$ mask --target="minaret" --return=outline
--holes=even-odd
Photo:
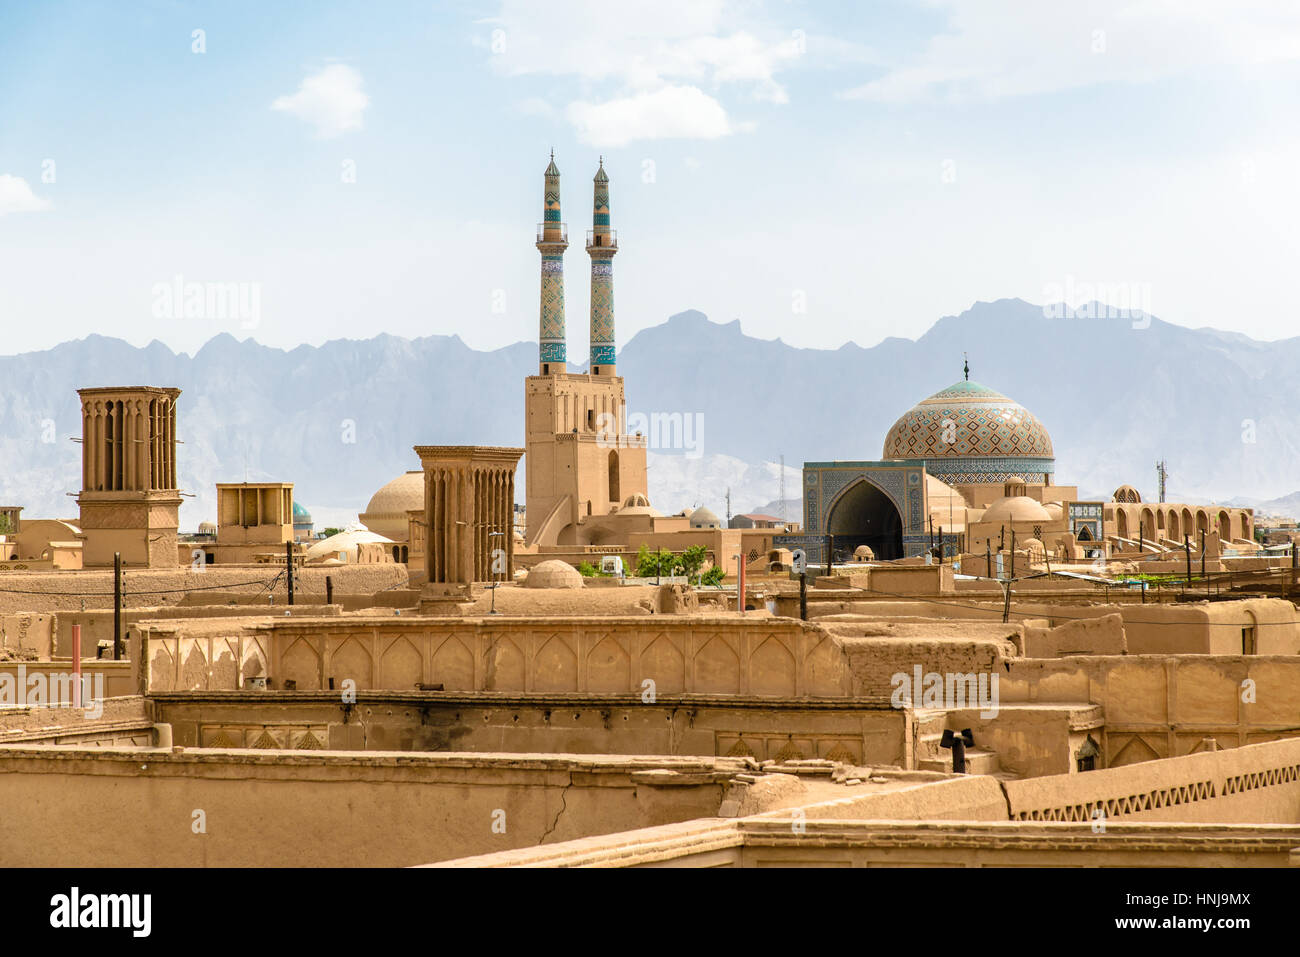
[[[536,245],[541,255],[541,284],[539,330],[539,368],[542,375],[566,372],[566,353],[563,272],[563,253],[568,248],[567,229],[561,218],[559,171],[555,164],[552,150],[550,163],[545,172],[544,221],[539,225]]]
[[[608,176],[604,170],[602,157],[594,182],[593,228],[588,234],[586,249],[591,257],[590,326],[590,371],[591,375],[616,376],[615,330],[612,268],[612,259],[618,250],[616,235],[610,227]]]

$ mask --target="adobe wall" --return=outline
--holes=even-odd
[[[279,617],[290,616],[309,617],[338,616],[342,610],[339,605],[323,605],[323,595],[319,603],[312,607],[285,605],[271,609],[264,603],[255,606],[231,607],[226,605],[162,606],[122,609],[122,624],[124,644],[123,655],[129,645],[129,632],[141,622],[157,619],[248,618],[266,619],[272,611]],[[73,625],[81,625],[81,653],[83,658],[96,658],[99,641],[111,642],[113,638],[114,614],[112,610],[60,611],[48,616],[54,636],[53,656],[70,657]]]
[[[446,691],[660,695],[709,694],[786,698],[843,697],[851,693],[851,680],[837,641],[822,628],[795,620],[702,615],[618,618],[456,619],[401,617],[285,618],[247,624],[233,619],[188,622],[152,621],[137,629],[147,648],[146,688],[151,691],[237,689],[246,676],[269,675],[275,689],[293,681],[297,691],[341,688],[349,678],[358,689],[414,690],[417,684],[441,684]],[[136,639],[132,645],[132,660],[140,660]]]
[[[49,614],[29,613],[8,615],[0,616],[0,647],[12,653],[29,652],[33,654],[39,659],[51,658],[52,640],[53,616]]]
[[[1300,735],[1300,658],[1292,656],[1083,656],[1055,659],[1013,659],[999,681],[1002,705],[1020,702],[1088,702],[1103,706],[1105,717],[1101,766],[1112,767],[1185,754],[1204,747],[1205,738],[1214,738],[1220,747],[1229,748]]]
[[[445,862],[429,866],[462,868],[535,867],[1024,867],[1190,867],[1227,868],[1296,866],[1300,859],[1292,850],[1300,843],[1300,827],[1275,825],[1213,825],[1117,822],[1096,833],[1089,824],[943,820],[818,820],[807,816],[795,829],[795,817],[761,815],[737,820],[699,820]]]
[[[53,744],[73,742],[112,745],[134,744],[149,745],[153,743],[153,720],[143,698],[138,696],[120,696],[105,699],[102,703],[102,712],[98,718],[87,717],[85,709],[66,707],[39,707],[5,708],[0,711],[0,744],[43,742]]]
[[[1089,821],[1099,819],[1179,822],[1300,824],[1300,739],[1291,739],[1077,774],[1004,782],[1012,820]]]
[[[204,566],[200,572],[189,565],[167,567],[163,569],[129,568],[125,570],[124,607],[133,608],[181,604],[211,604],[218,593],[225,602],[232,592],[267,605],[268,594],[274,596],[276,607],[284,607],[286,598],[283,568],[261,564],[248,566]],[[45,572],[4,572],[3,581],[7,591],[0,593],[0,613],[71,611],[113,607],[113,575],[110,552],[108,568],[100,570]],[[371,594],[387,589],[398,590],[407,578],[404,565],[388,565],[317,567],[310,566],[295,571],[295,590],[300,597],[325,594],[325,577],[331,576],[336,594]]]
[[[1008,620],[1016,622],[1045,618],[1051,628],[1073,621],[1097,618],[1116,613],[1122,617],[1129,654],[1242,654],[1242,628],[1255,626],[1257,655],[1300,655],[1300,622],[1295,604],[1281,599],[1245,599],[1232,601],[1170,604],[1056,604],[1048,602],[1019,600],[1014,591]],[[809,618],[817,619],[844,613],[886,618],[912,617],[978,621],[1001,621],[1004,607],[1000,601],[977,605],[969,599],[956,603],[939,598],[925,601],[868,601],[843,598],[809,604]],[[784,594],[777,601],[778,614],[798,616],[798,599]]]
[[[955,674],[1004,674],[1004,661],[1016,657],[1021,625],[979,622],[840,620],[826,618],[821,622],[834,636],[842,649],[852,681],[852,692],[855,697],[883,706],[889,706],[894,698],[896,675],[912,676],[918,664],[924,673]]]
[[[266,692],[235,695],[160,694],[152,699],[159,721],[172,725],[174,744],[190,747],[300,747],[309,732],[315,745],[335,750],[436,751],[507,753],[648,754],[751,757],[757,760],[823,758],[858,765],[901,765],[905,763],[904,714],[894,710],[867,710],[852,706],[810,708],[751,697],[722,702],[708,696],[679,697],[650,704],[630,696],[618,699],[571,695],[546,695],[362,694],[354,707],[347,710],[337,696],[317,695],[303,702],[301,693]]]
[[[0,816],[0,867],[25,867],[378,866],[403,866],[716,815],[727,780],[744,765],[724,759],[458,755],[346,754],[319,752],[183,752],[10,746],[0,749],[0,770],[6,785],[6,813]],[[198,833],[196,810],[203,812],[204,833]]]
[[[0,661],[0,676],[8,676],[3,679],[8,693],[16,697],[20,689],[32,689],[31,679],[38,675],[44,676],[44,687],[52,688],[51,693],[66,691],[70,694],[73,669],[71,660],[48,661]],[[97,660],[82,661],[82,675],[92,681],[88,687],[94,692],[102,679],[103,698],[129,696],[138,690],[131,663],[127,661]],[[56,687],[55,682],[64,680],[60,676],[67,676],[67,687]],[[24,701],[31,701],[31,690],[23,690]],[[65,698],[64,703],[70,704],[71,700]]]

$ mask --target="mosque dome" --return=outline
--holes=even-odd
[[[1025,475],[1036,481],[1054,471],[1054,451],[1049,434],[1040,421],[1024,407],[996,391],[973,381],[960,381],[921,401],[897,420],[885,437],[882,457],[887,460],[925,459],[927,471],[950,483],[967,484],[1001,483],[1011,478],[1023,481]]]
[[[311,513],[302,505],[295,500],[292,504],[292,510],[293,524],[311,524],[312,520]]]
[[[980,520],[984,523],[999,523],[1003,524],[1020,523],[1033,523],[1051,522],[1052,516],[1042,504],[1031,498],[1024,496],[1017,496],[996,501],[984,512]]]
[[[701,507],[693,510],[690,514],[690,526],[693,529],[712,528],[721,528],[721,522],[717,515],[710,509],[706,507]]]
[[[424,508],[424,473],[418,470],[407,472],[384,485],[372,496],[365,511],[359,517],[362,524],[371,531],[395,541],[405,542],[408,538],[408,510]]]

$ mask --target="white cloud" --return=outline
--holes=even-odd
[[[549,75],[576,78],[585,84],[588,98],[571,103],[566,113],[586,141],[611,146],[642,138],[676,137],[715,138],[747,126],[729,121],[721,97],[732,94],[745,101],[786,104],[790,97],[776,75],[806,58],[807,38],[802,30],[754,19],[752,4],[726,0],[620,0],[616,7],[603,0],[502,0],[500,14],[479,23],[491,29],[474,42],[491,53],[487,61],[503,76]],[[827,55],[842,56],[842,45],[831,43]],[[672,107],[686,111],[680,116],[664,115]]]
[[[49,207],[49,202],[35,195],[28,183],[23,178],[7,174],[0,174],[0,216],[11,213],[40,211]]]
[[[516,103],[516,110],[525,115],[551,118],[555,113],[554,107],[547,101],[541,97],[531,96]]]
[[[1090,3],[1026,3],[1021,0],[934,0],[934,5],[948,10],[948,24],[917,56],[897,64],[876,80],[844,92],[843,97],[887,103],[906,103],[931,99],[966,100],[1044,93],[1108,82],[1141,82],[1211,65],[1259,63],[1300,58],[1300,7],[1263,0],[1237,0],[1227,4],[1210,0],[1101,0]]]
[[[362,91],[362,75],[354,68],[344,64],[333,64],[304,79],[296,93],[279,97],[272,103],[271,109],[290,113],[315,126],[318,137],[329,138],[362,128],[362,115],[369,103],[369,96]]]
[[[594,146],[621,147],[635,140],[677,138],[713,139],[727,135],[735,130],[720,103],[694,86],[668,86],[652,93],[641,93],[596,104],[581,101],[570,104],[566,114],[582,141]]]

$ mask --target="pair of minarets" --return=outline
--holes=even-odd
[[[537,247],[541,255],[541,287],[539,329],[539,368],[542,375],[565,373],[567,360],[564,302],[563,255],[568,246],[567,229],[561,218],[559,174],[552,151],[551,161],[545,172],[544,217],[538,229]],[[593,225],[587,236],[586,248],[591,258],[590,333],[590,374],[602,376],[616,375],[612,260],[618,249],[616,235],[610,228],[608,176],[604,170],[602,157],[594,182]]]

